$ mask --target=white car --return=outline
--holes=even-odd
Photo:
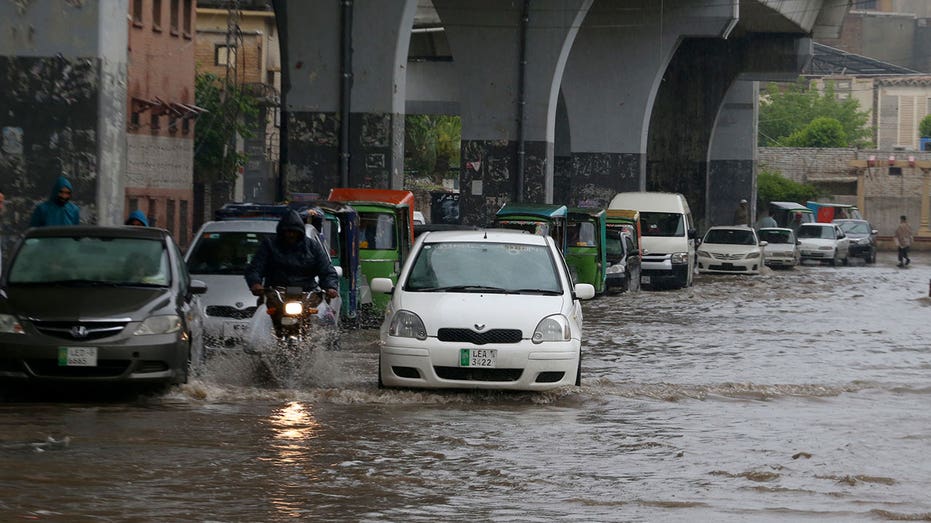
[[[794,232],[791,228],[769,227],[760,228],[757,233],[760,240],[767,242],[764,252],[764,261],[766,266],[777,268],[790,268],[799,264],[800,258],[800,254],[799,241],[796,237]]]
[[[485,230],[427,232],[419,238],[403,267],[396,287],[388,278],[374,278],[371,283],[372,291],[392,294],[380,335],[379,387],[504,389],[540,391],[580,383],[582,320],[580,300],[594,297],[594,287],[589,284],[573,284],[562,256],[551,238],[512,230],[489,229]]]
[[[708,229],[698,250],[698,272],[759,274],[760,270],[764,263],[763,252],[766,242],[760,242],[755,231],[747,226],[716,226]]]
[[[849,239],[846,234],[837,224],[827,223],[805,223],[800,226],[798,233],[798,238],[801,242],[800,249],[801,260],[827,261],[830,265],[836,266],[839,260],[843,265],[847,265],[849,256]]]
[[[205,345],[210,349],[229,347],[239,344],[248,330],[257,307],[257,298],[251,293],[244,278],[244,271],[264,238],[274,237],[278,220],[255,219],[214,221],[206,222],[199,230],[185,256],[185,262],[192,277],[207,283],[207,292],[199,297],[205,313],[204,329]],[[315,228],[309,224],[305,227],[308,237],[319,238]]]

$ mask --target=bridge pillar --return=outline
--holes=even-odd
[[[557,185],[564,192],[555,196],[557,201],[596,207],[605,206],[616,192],[646,190],[646,156],[651,112],[666,69],[684,35],[723,37],[736,20],[735,2],[705,2],[698,0],[676,0],[661,2],[650,0],[628,1],[622,9],[613,0],[596,0],[576,37],[563,78],[562,85],[571,133],[571,160],[560,162]],[[689,90],[689,85],[677,85],[678,89]]]
[[[712,134],[709,155],[707,181],[705,195],[705,217],[696,215],[696,219],[703,220],[708,226],[733,224],[733,214],[741,199],[747,199],[750,204],[750,211],[755,223],[757,189],[756,185],[758,113],[759,82],[737,80],[728,90],[717,116]]]
[[[459,78],[462,133],[460,188],[460,215],[464,223],[489,223],[500,206],[507,201],[553,202],[553,169],[555,121],[559,84],[574,36],[592,0],[536,0],[528,4],[526,25],[522,26],[522,2],[503,3],[496,0],[433,0],[437,12],[443,20]],[[521,77],[521,35],[525,35],[525,66]],[[519,167],[523,162],[522,183]]]
[[[286,113],[287,141],[282,155],[287,164],[287,190],[295,192],[315,192],[325,196],[330,188],[345,184],[340,169],[341,111],[343,2],[277,0],[275,6],[281,30],[283,73],[283,100]],[[408,45],[416,7],[416,0],[403,0],[390,2],[351,1],[351,86],[348,146],[348,185],[355,187],[401,188],[403,181],[404,112]]]

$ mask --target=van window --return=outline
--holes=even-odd
[[[264,239],[273,237],[274,233],[238,232],[230,231],[226,232],[206,232],[196,239],[187,262],[188,270],[191,274],[236,275],[244,274],[246,267],[253,257]]]
[[[649,212],[641,212],[641,234],[645,237],[649,236],[660,237],[678,237],[685,236],[685,223],[683,218],[683,214],[677,213]]]

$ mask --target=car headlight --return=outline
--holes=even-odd
[[[698,256],[700,257],[707,258],[711,258],[710,254],[706,251],[702,250],[698,250]]]
[[[425,326],[419,316],[412,312],[404,310],[400,310],[393,316],[389,327],[388,334],[393,337],[412,338],[424,341],[427,337]]]
[[[180,330],[182,326],[181,318],[176,315],[164,315],[160,316],[152,316],[143,321],[134,333],[134,335],[145,335],[168,334],[176,332]]]
[[[861,245],[869,245],[870,241],[869,238],[862,238],[858,240],[858,243]]]
[[[284,304],[284,314],[291,316],[296,316],[301,314],[302,310],[302,303],[295,301],[291,301]]]
[[[746,258],[749,259],[759,258],[761,253],[758,251],[753,251],[755,252],[751,252],[746,255]]]
[[[612,274],[623,273],[625,269],[622,265],[616,264],[614,265],[609,265],[606,269],[606,274]]]
[[[671,254],[671,263],[676,264],[688,264],[688,252],[678,252]]]
[[[532,336],[532,342],[536,344],[552,341],[569,341],[571,333],[568,319],[561,314],[545,317],[537,326]]]
[[[19,322],[16,316],[5,314],[0,314],[0,333],[17,334],[24,334],[22,326]]]
[[[818,250],[829,251],[833,250],[835,248],[831,246],[821,246],[823,247],[819,247]]]

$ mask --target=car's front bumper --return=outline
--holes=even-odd
[[[851,243],[849,247],[849,257],[861,257],[865,258],[870,256],[872,252],[872,246],[869,244],[865,244]]]
[[[580,341],[576,339],[565,342],[545,342],[537,345],[527,340],[514,344],[498,344],[476,345],[458,342],[442,342],[432,338],[422,341],[413,339],[388,337],[382,344],[380,352],[380,369],[383,385],[391,387],[499,389],[512,390],[542,391],[575,384],[579,362]],[[497,349],[496,365],[494,369],[460,367],[460,349]]]
[[[763,261],[759,258],[735,260],[722,260],[700,257],[698,263],[698,270],[702,273],[727,273],[750,274],[758,274]]]
[[[177,333],[160,335],[138,336],[122,336],[104,341],[76,342],[44,336],[5,334],[0,335],[0,380],[116,382],[182,382],[188,363],[190,342]],[[95,347],[97,355],[95,366],[69,366],[59,362],[60,349],[68,347]]]
[[[775,256],[767,255],[765,259],[765,265],[771,267],[790,267],[798,265],[799,260],[793,256]]]

